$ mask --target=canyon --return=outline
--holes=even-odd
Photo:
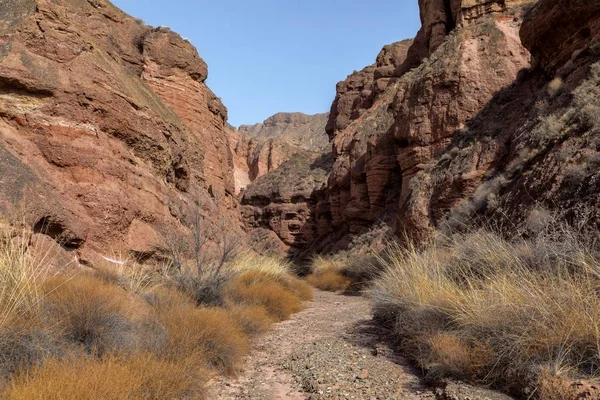
[[[330,112],[311,116],[299,113],[279,113],[258,124],[234,128],[227,123],[227,109],[205,83],[209,71],[192,44],[167,28],[146,26],[105,1],[4,0],[0,5],[0,104],[2,189],[0,203],[4,214],[20,215],[39,232],[49,236],[82,263],[90,263],[114,250],[140,258],[153,258],[165,252],[165,237],[190,238],[192,221],[199,214],[207,226],[224,225],[231,232],[293,256],[347,247],[350,238],[383,223],[399,234],[422,240],[441,225],[464,226],[474,219],[526,221],[533,208],[561,209],[566,215],[583,206],[597,218],[595,91],[590,71],[598,57],[599,5],[575,1],[419,1],[422,26],[416,37],[384,46],[373,64],[339,82]]]
[[[326,398],[509,399],[508,395],[468,385],[482,384],[522,398],[598,398],[598,259],[597,235],[600,215],[600,0],[418,0],[421,27],[415,37],[384,45],[371,64],[338,82],[330,111],[313,115],[282,111],[255,125],[230,126],[227,108],[207,84],[208,66],[193,45],[167,27],[152,27],[118,9],[109,0],[0,0],[0,304],[6,309],[0,322],[0,392],[30,385],[25,367],[44,371],[48,357],[73,369],[69,355],[79,352],[81,365],[113,367],[131,358],[141,365],[139,376],[127,380],[134,391],[152,393],[137,378],[163,385],[145,365],[155,360],[161,379],[182,378],[184,389],[203,397],[206,388],[219,398]],[[103,338],[123,361],[93,344]],[[237,371],[243,359],[253,370]],[[126,345],[145,357],[130,357]],[[178,364],[180,377],[170,372]]]
[[[332,147],[333,166],[326,185],[315,187],[317,201],[311,218],[305,219],[311,230],[321,232],[305,247],[315,251],[329,251],[347,247],[351,237],[367,232],[375,225],[384,222],[400,236],[422,241],[439,228],[465,229],[482,224],[509,225],[510,229],[526,232],[535,218],[556,214],[571,220],[585,214],[586,223],[597,224],[599,215],[597,198],[598,120],[597,83],[599,5],[583,2],[542,0],[538,1],[420,1],[422,27],[415,39],[384,46],[375,63],[339,82],[326,128]],[[277,232],[281,238],[289,234]]]

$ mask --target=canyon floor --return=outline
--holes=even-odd
[[[211,382],[212,399],[245,399],[260,400],[283,399],[301,400],[310,399],[434,399],[435,395],[420,382],[420,373],[412,368],[406,360],[394,354],[392,350],[380,340],[383,333],[371,323],[369,298],[357,296],[344,296],[326,292],[316,291],[314,301],[307,303],[306,309],[289,320],[279,324],[271,331],[256,341],[252,352],[247,358],[243,372],[237,378],[219,378]]]

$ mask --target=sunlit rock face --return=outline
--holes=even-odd
[[[225,129],[227,110],[206,85],[207,67],[191,44],[167,28],[153,28],[135,20],[104,0],[68,0],[59,2],[47,0],[0,0],[0,178],[2,182],[0,205],[5,213],[13,214],[23,207],[33,225],[50,226],[45,233],[63,242],[84,261],[112,251],[148,256],[159,246],[164,232],[186,236],[191,216],[200,213],[205,219],[224,221],[233,232],[240,232],[240,227],[229,142]]]

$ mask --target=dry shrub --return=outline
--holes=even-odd
[[[56,333],[41,321],[41,314],[44,297],[42,286],[42,281],[49,273],[47,267],[50,263],[51,254],[39,254],[35,259],[26,251],[29,243],[29,232],[15,229],[11,229],[9,233],[5,235],[0,232],[0,378],[4,378],[20,370],[24,370],[43,361],[46,357],[54,355],[62,355],[65,351],[60,344]]]
[[[290,263],[275,256],[264,256],[252,251],[248,251],[239,255],[233,262],[233,268],[236,272],[241,273],[249,272],[251,271],[274,277],[291,274],[291,267]]]
[[[188,295],[174,288],[162,286],[153,289],[144,295],[145,300],[154,307],[159,309],[184,308],[195,308],[195,301]]]
[[[163,285],[167,282],[163,273],[166,268],[155,267],[148,265],[142,265],[130,259],[117,256],[115,255],[114,260],[123,260],[113,262],[106,260],[94,265],[94,275],[100,279],[107,283],[113,284],[127,290],[138,294],[142,294],[152,290],[155,287]]]
[[[479,341],[467,343],[459,337],[450,332],[443,332],[441,333],[436,333],[431,336],[422,338],[425,352],[421,357],[418,363],[425,367],[429,367],[433,365],[440,365],[445,369],[444,373],[453,376],[458,376],[464,379],[472,380],[489,367],[494,358],[494,352],[490,345]]]
[[[116,286],[108,284],[88,274],[81,274],[74,276],[58,276],[48,280],[44,283],[47,318],[55,323],[56,328],[60,330],[62,336],[69,342],[81,345],[88,352],[101,355],[107,352],[135,350],[139,341],[139,337],[137,329],[139,325],[135,317],[140,311],[140,306],[131,295],[124,290]]]
[[[37,316],[43,295],[41,288],[41,283],[44,277],[48,273],[47,268],[39,268],[39,263],[26,252],[29,242],[29,232],[17,232],[15,236],[0,236],[0,327],[11,324],[16,320]],[[47,266],[49,262],[43,262]]]
[[[207,399],[203,385],[205,377],[203,372],[184,362],[172,362],[161,360],[150,354],[143,353],[128,357],[111,356],[99,360],[82,357],[62,360],[50,359],[42,366],[36,368],[29,373],[18,376],[9,384],[2,395],[2,398],[13,400],[87,400],[97,399],[110,400],[133,399],[179,399],[186,398]]]
[[[175,362],[193,357],[203,360],[209,366],[225,374],[231,374],[235,373],[243,356],[249,349],[248,339],[239,324],[227,310],[219,308],[166,307],[157,309],[159,319],[167,330],[169,336],[168,344],[162,356]]]
[[[253,336],[261,334],[269,330],[275,321],[263,307],[259,306],[238,306],[234,305],[229,310],[233,318],[238,322],[245,333],[249,336]]]
[[[61,357],[66,355],[69,351],[68,347],[61,343],[56,332],[37,321],[21,321],[11,326],[7,326],[0,329],[0,379],[7,378],[11,375],[20,372],[27,371],[30,367],[41,364],[46,359],[52,357]]]
[[[315,256],[311,263],[311,272],[306,279],[309,284],[319,289],[329,291],[344,291],[348,289],[352,282],[350,279],[344,276],[342,272],[346,264],[346,261],[344,257],[332,256]]]
[[[539,371],[544,366],[559,366],[575,375],[588,376],[599,373],[600,361],[598,346],[600,339],[600,272],[596,249],[572,236],[562,234],[558,237],[544,236],[528,242],[520,241],[510,242],[488,231],[450,237],[443,247],[432,246],[422,250],[412,246],[391,249],[387,258],[387,269],[373,287],[374,311],[378,320],[391,323],[406,352],[417,361],[439,363],[461,376],[475,376],[485,382],[507,390],[522,390],[526,384],[535,385],[537,381],[532,371]],[[477,352],[464,351],[464,346],[474,346]]]
[[[297,278],[291,275],[280,275],[275,281],[292,293],[304,301],[311,301],[314,296],[314,291],[313,287],[303,280]]]
[[[302,302],[301,298],[289,290],[283,285],[275,280],[270,276],[258,271],[251,271],[242,274],[236,278],[228,285],[227,290],[228,295],[236,304],[251,305],[264,307],[271,316],[279,321],[285,320],[302,309]]]
[[[331,270],[312,274],[307,277],[307,282],[311,285],[319,289],[327,291],[334,291],[332,292],[344,291],[348,289],[352,283],[350,279],[342,275],[340,272]]]
[[[246,278],[251,277],[255,280],[259,280],[263,282],[275,281],[303,300],[312,300],[314,294],[312,288],[305,282],[292,275],[292,269],[289,262],[274,256],[266,256],[260,255],[254,252],[244,252],[233,263],[234,270],[241,274],[247,274]]]

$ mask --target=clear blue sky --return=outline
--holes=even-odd
[[[420,25],[417,0],[173,0],[169,1],[147,0],[113,0],[114,4],[135,17],[142,18],[147,24],[167,26],[190,40],[198,49],[200,56],[207,62],[209,69],[208,85],[223,101],[229,111],[229,122],[235,126],[260,122],[278,111],[298,111],[311,114],[328,111],[335,94],[335,85],[349,74],[373,62],[383,45],[415,36]]]

